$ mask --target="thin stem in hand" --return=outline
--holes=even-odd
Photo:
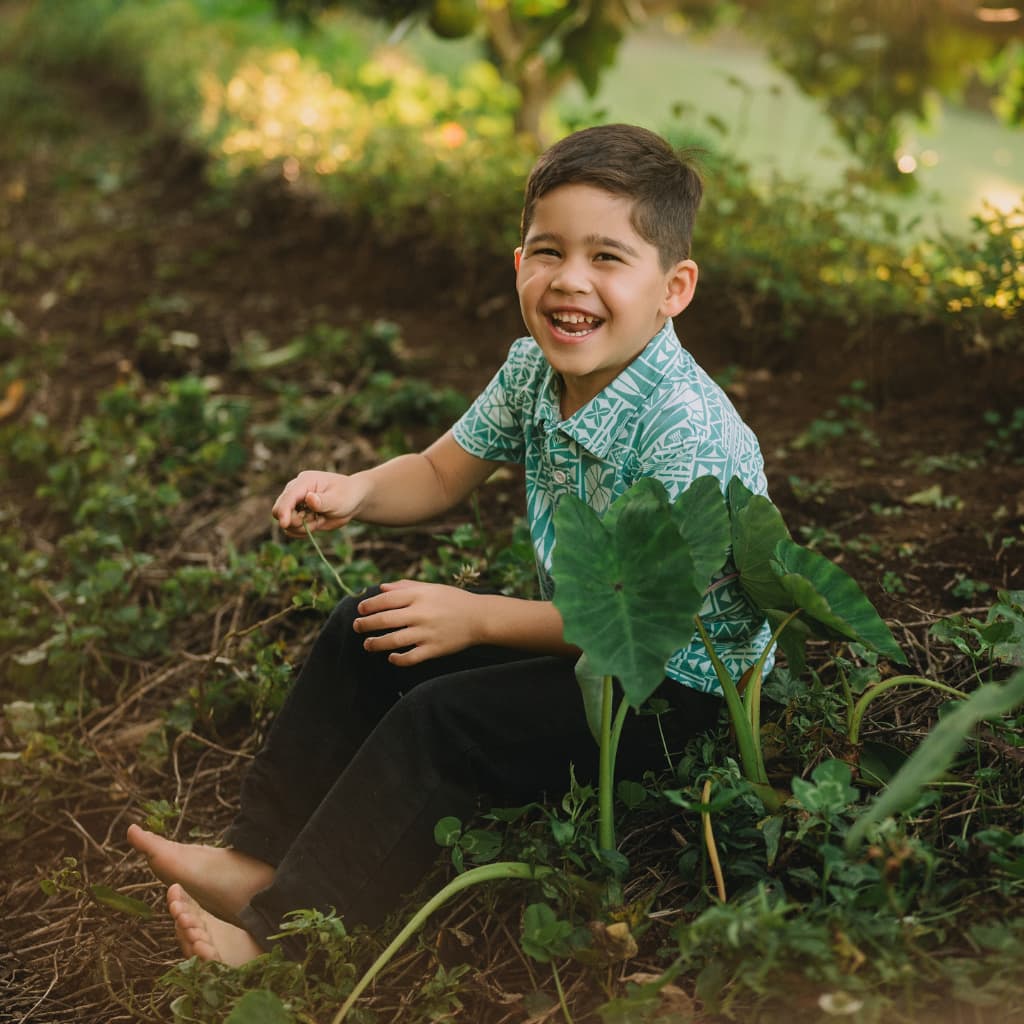
[[[355,592],[345,584],[337,572],[325,556],[307,522],[303,522],[304,528],[308,537],[320,558],[330,571],[342,592],[349,597],[356,597]]]

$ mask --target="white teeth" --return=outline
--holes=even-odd
[[[583,314],[567,312],[555,312],[551,314],[553,320],[564,323],[575,324],[579,324],[583,323],[590,324],[595,324],[599,322],[599,318]]]

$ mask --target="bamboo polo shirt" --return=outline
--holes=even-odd
[[[767,490],[759,444],[723,391],[680,344],[669,319],[633,362],[596,397],[566,420],[561,419],[559,401],[561,382],[531,337],[515,340],[502,367],[453,428],[454,439],[469,453],[483,459],[525,465],[527,513],[543,599],[550,600],[554,587],[549,573],[554,542],[554,512],[561,494],[574,493],[602,517],[611,503],[641,477],[651,476],[663,482],[672,501],[699,476],[713,475],[725,486],[735,474],[757,495]],[[712,581],[700,615],[719,655],[736,680],[757,658],[770,640],[770,629],[742,592],[730,562]],[[673,655],[666,667],[666,676],[701,691],[721,694],[711,661],[699,637]]]

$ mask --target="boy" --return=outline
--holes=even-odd
[[[304,527],[335,530],[353,520],[398,526],[430,519],[462,501],[504,461],[525,464],[528,514],[543,598],[531,601],[400,579],[340,603],[325,626],[243,784],[239,813],[222,848],[178,844],[131,826],[128,838],[169,886],[168,904],[184,954],[239,964],[264,951],[289,909],[335,907],[348,924],[378,924],[434,863],[433,825],[445,814],[469,818],[484,793],[494,803],[521,804],[564,789],[570,762],[586,778],[598,758],[572,670],[579,652],[565,643],[548,573],[553,545],[553,511],[561,493],[576,493],[600,513],[640,476],[657,476],[673,498],[698,476],[712,474],[724,484],[735,474],[758,494],[766,491],[758,443],[722,392],[678,344],[671,322],[693,298],[698,271],[689,256],[690,236],[702,189],[698,175],[662,138],[636,126],[608,125],[582,130],[557,143],[538,159],[526,186],[520,247],[515,250],[517,293],[530,336],[515,342],[503,367],[454,427],[422,453],[408,454],[354,475],[304,471],[286,485],[272,511],[289,536],[304,537]],[[720,703],[712,667],[698,641],[670,659],[659,695],[674,708],[662,724],[675,746],[714,723]],[[722,572],[710,588],[704,614],[723,660],[738,673],[750,665],[768,642],[767,626],[744,600],[733,575]],[[657,766],[661,746],[653,716],[629,716],[617,759],[624,776]]]

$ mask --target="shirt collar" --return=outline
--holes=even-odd
[[[547,431],[557,429],[598,458],[605,458],[621,426],[635,409],[642,407],[671,366],[680,359],[682,351],[671,319],[667,319],[664,326],[648,343],[635,359],[597,396],[566,420],[561,420],[559,411],[560,381],[551,367],[547,368],[533,418],[535,423]]]

